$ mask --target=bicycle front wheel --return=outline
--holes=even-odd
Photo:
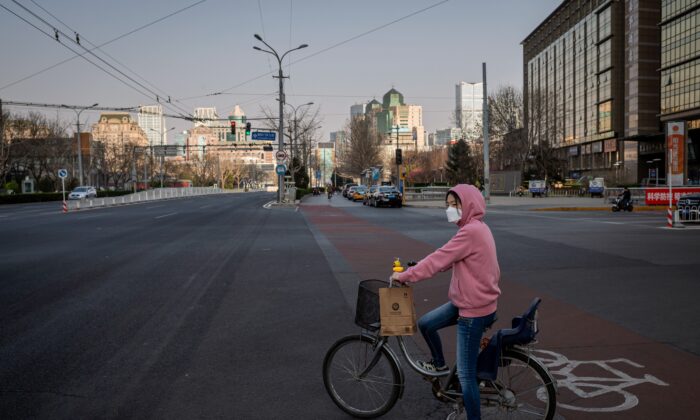
[[[481,391],[482,401],[482,418],[487,419],[538,419],[553,420],[556,409],[556,387],[551,377],[544,366],[538,360],[524,352],[517,349],[508,349],[503,352],[497,378]]]
[[[375,352],[376,340],[365,336],[356,335],[345,337],[339,340],[330,348],[325,357],[323,368],[323,375],[324,385],[331,398],[338,407],[352,416],[360,418],[373,418],[386,414],[394,405],[399,397],[402,385],[399,367],[386,348],[382,348],[378,356],[378,361],[370,371],[363,376],[360,375],[372,361]]]

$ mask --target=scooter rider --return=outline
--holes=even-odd
[[[631,201],[631,193],[628,187],[624,187],[623,192],[617,197],[621,197],[621,201],[620,201],[618,206],[620,209],[624,209],[628,207],[628,206]]]

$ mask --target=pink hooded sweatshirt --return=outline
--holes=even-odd
[[[482,220],[485,213],[485,201],[479,190],[472,185],[460,184],[450,190],[459,196],[462,207],[461,219],[457,223],[459,230],[445,245],[423,259],[415,266],[400,274],[400,282],[416,282],[433,277],[437,273],[452,268],[453,270],[448,296],[451,302],[459,309],[459,316],[471,318],[485,316],[495,312],[497,307],[497,299],[500,294],[499,284],[500,274],[495,243],[490,229]]]

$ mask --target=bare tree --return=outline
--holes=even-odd
[[[381,137],[371,125],[369,120],[361,117],[355,117],[350,120],[346,129],[348,135],[345,150],[343,150],[340,156],[339,166],[342,173],[358,176],[367,168],[380,165],[382,161],[381,142]]]
[[[294,180],[295,173],[309,167],[311,159],[311,154],[319,140],[319,129],[322,123],[322,119],[320,116],[320,108],[308,106],[310,107],[298,107],[296,115],[287,108],[284,109],[285,128],[285,145],[288,145],[287,149],[290,153],[291,157],[298,157],[302,166],[289,166]],[[268,128],[272,130],[278,131],[279,123],[279,114],[267,107],[261,107],[261,111],[265,116],[264,125]]]

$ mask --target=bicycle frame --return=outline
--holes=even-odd
[[[455,403],[462,394],[443,387],[439,379],[445,377],[449,377],[446,383],[446,387],[451,383],[456,375],[456,366],[449,370],[441,372],[436,372],[428,371],[422,368],[412,359],[404,341],[403,336],[396,336],[399,347],[403,356],[413,370],[422,376],[432,384],[435,396],[439,399],[443,398]],[[364,377],[375,367],[380,357],[382,347],[386,350],[395,363],[399,366],[400,386],[401,390],[398,398],[402,397],[405,386],[405,377],[400,359],[389,344],[389,336],[381,336],[377,333],[371,334],[364,331],[361,334],[371,340],[376,342],[371,361],[365,369],[360,373],[359,377]],[[521,353],[529,358],[535,359],[531,354],[531,347],[514,345],[516,346],[508,346],[508,349]],[[548,382],[553,384],[556,391],[557,385],[556,381],[548,370],[545,369],[547,376]],[[498,385],[492,381],[486,381],[492,385],[494,389],[501,389]],[[493,397],[486,395],[482,395],[482,400],[488,400]]]

